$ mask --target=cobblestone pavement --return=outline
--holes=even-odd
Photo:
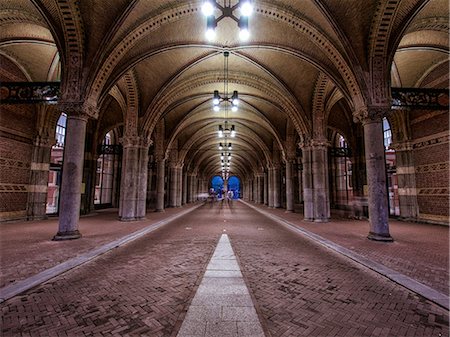
[[[305,336],[448,336],[448,312],[394,283],[275,224],[271,220],[239,203],[235,203],[233,208],[203,207],[123,247],[118,248],[94,260],[2,304],[1,332],[3,336],[173,336],[178,330],[219,237],[225,231],[229,236],[267,335],[272,337]]]

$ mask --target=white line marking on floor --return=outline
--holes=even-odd
[[[264,337],[264,333],[243,278],[227,234],[222,234],[207,268],[203,278],[188,310],[177,337],[199,336],[204,337],[211,337],[215,336]]]

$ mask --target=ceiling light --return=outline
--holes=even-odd
[[[240,9],[241,15],[242,15],[247,17],[251,15],[253,11],[253,7],[250,1],[245,1],[240,5]]]
[[[205,1],[207,2],[204,2],[201,8],[203,14],[208,17],[212,15],[213,15],[214,10],[214,6],[213,5],[210,1]]]
[[[240,32],[241,40],[245,40],[249,38],[248,23],[248,17],[253,13],[253,7],[250,1],[246,0],[242,1],[238,0],[238,2],[232,6],[229,0],[228,3],[224,0],[224,6],[220,5],[217,1],[208,1],[204,2],[201,9],[203,14],[207,17],[207,33],[206,35],[208,40],[211,41],[215,36],[213,33],[216,27],[218,22],[222,20],[223,18],[228,17],[239,23],[239,27],[241,28],[241,34]],[[214,15],[214,10],[217,9],[221,11],[221,14],[217,19]],[[232,13],[239,8],[241,16],[238,18]],[[245,28],[241,27],[241,21],[246,21]],[[242,32],[243,28],[246,31]]]

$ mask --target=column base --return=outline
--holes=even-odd
[[[119,221],[126,222],[130,222],[139,220],[138,218],[134,217],[119,217]]]
[[[323,219],[314,219],[314,222],[319,223],[325,223],[329,222],[329,219],[327,218]]]
[[[59,232],[54,236],[52,240],[55,241],[71,240],[78,239],[82,237],[81,233],[77,230],[73,231],[65,232]]]
[[[156,209],[155,212],[165,212],[165,209]]]
[[[368,239],[376,241],[388,242],[392,242],[395,240],[389,235],[391,234],[387,234],[381,235],[383,234],[378,234],[371,232],[370,231],[367,237]]]
[[[285,213],[294,213],[294,210],[285,210],[284,214]]]

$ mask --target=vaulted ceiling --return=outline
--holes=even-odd
[[[166,148],[177,145],[180,152],[179,158],[186,167],[209,176],[220,173],[218,145],[222,140],[217,137],[218,127],[226,122],[235,125],[237,135],[232,140],[232,173],[243,177],[273,161],[273,152],[279,151],[283,158],[293,151],[286,144],[296,140],[300,134],[311,134],[316,109],[325,109],[327,121],[343,121],[351,129],[353,110],[358,99],[366,100],[370,87],[366,82],[375,58],[380,55],[387,70],[386,81],[397,87],[448,87],[449,49],[448,0],[305,0],[253,1],[254,11],[249,20],[250,38],[245,42],[239,41],[239,28],[235,21],[227,17],[218,22],[215,41],[205,39],[206,20],[201,11],[202,1],[94,0],[78,2],[47,0],[0,0],[0,56],[3,64],[14,64],[28,81],[47,81],[64,80],[69,66],[71,49],[77,49],[82,58],[81,87],[85,98],[94,101],[99,108],[98,129],[102,134],[123,124],[131,98],[137,107],[141,131],[153,137],[156,124],[163,118],[165,129],[165,144]],[[228,93],[239,91],[240,103],[238,112],[223,109],[219,112],[212,111],[212,96],[215,89],[224,95],[224,51],[228,51]],[[235,5],[235,0],[218,0],[221,5]]]

